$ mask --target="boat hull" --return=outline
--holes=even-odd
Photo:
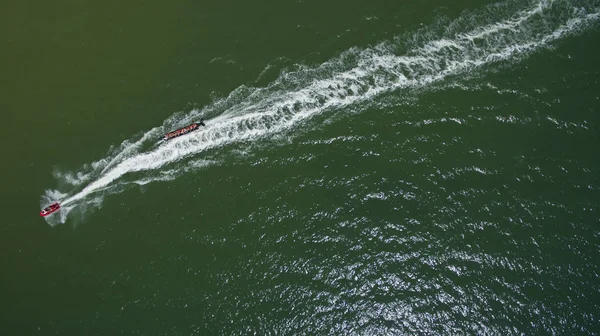
[[[40,216],[43,217],[45,217],[57,211],[61,208],[59,204],[57,203],[55,203],[45,208],[40,212]]]
[[[167,141],[172,139],[189,133],[199,129],[202,124],[203,126],[203,123],[194,123],[192,124],[187,126],[168,133],[163,136],[161,140]]]

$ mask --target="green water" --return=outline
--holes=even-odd
[[[2,198],[5,208],[1,229],[0,327],[6,335],[242,335],[527,334],[594,335],[600,332],[599,204],[600,48],[600,1],[440,2],[349,1],[179,2],[94,3],[90,2],[24,2],[3,6],[0,35],[3,43],[0,111],[5,121],[2,136]],[[156,146],[159,135],[204,117],[207,128]],[[61,201],[64,210],[43,220],[37,212],[51,201]]]

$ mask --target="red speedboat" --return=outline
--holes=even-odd
[[[43,209],[40,213],[40,216],[44,217],[49,215],[59,210],[60,209],[60,205],[56,202],[52,204]]]
[[[165,134],[161,139],[165,141],[169,140],[174,138],[191,132],[197,130],[201,126],[205,126],[202,119],[200,121],[187,126],[176,130]]]

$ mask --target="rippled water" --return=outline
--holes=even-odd
[[[252,327],[244,331],[224,324],[218,326],[231,333],[272,331],[285,334],[490,333],[494,334],[547,333],[591,333],[595,330],[598,289],[592,279],[597,278],[598,234],[593,225],[597,222],[597,170],[590,147],[577,150],[568,144],[574,141],[597,144],[596,132],[583,121],[594,116],[560,116],[560,106],[574,101],[554,102],[551,93],[527,98],[536,89],[516,88],[491,75],[490,82],[477,89],[447,88],[423,97],[409,107],[376,109],[342,122],[361,126],[342,130],[336,123],[306,136],[276,153],[266,152],[250,163],[260,165],[257,172],[231,183],[243,185],[259,179],[264,171],[272,174],[261,193],[249,188],[235,202],[257,204],[257,208],[237,220],[236,225],[207,238],[192,233],[183,235],[192,242],[202,242],[223,252],[233,247],[243,254],[228,257],[227,271],[215,274],[216,295],[199,300],[222,314],[218,320],[230,318]],[[441,94],[448,97],[451,103],[437,105]],[[486,99],[472,102],[473,91]],[[535,111],[542,106],[548,107],[545,112]],[[558,88],[545,87],[550,92]]]
[[[600,5],[597,1],[512,1],[443,10],[445,5],[395,8],[395,18],[384,5],[373,3],[373,12],[337,36],[356,36],[326,59],[268,58],[250,82],[239,79],[234,89],[202,106],[177,113],[154,125],[105,144],[107,150],[77,161],[76,168],[56,168],[41,201],[59,200],[65,205],[61,215],[47,218],[50,226],[26,220],[20,230],[6,226],[7,237],[12,237],[7,260],[16,260],[20,266],[10,265],[3,283],[10,329],[48,334],[229,335],[318,335],[595,334],[599,333],[599,182],[600,67],[597,63]],[[207,118],[207,128],[156,146],[155,141],[164,132],[201,118]],[[245,53],[241,51],[207,61],[210,67],[243,62]],[[411,10],[424,15],[422,20],[399,28],[398,17]],[[315,16],[307,15],[299,25],[320,32]]]
[[[598,141],[595,109],[577,108],[576,116],[567,107],[597,106],[597,99],[588,92],[599,84],[595,74],[580,74],[575,88],[558,81],[550,84],[538,75],[546,70],[532,62],[527,68],[520,67],[460,85],[451,85],[398,105],[393,93],[381,99],[380,107],[372,107],[360,114],[314,120],[319,126],[284,145],[257,149],[241,160],[235,155],[226,162],[225,175],[206,186],[202,193],[219,196],[219,189],[236,190],[235,194],[216,197],[215,209],[203,209],[202,216],[188,212],[168,239],[154,238],[170,246],[148,263],[124,271],[104,293],[108,297],[120,289],[144,285],[123,296],[123,313],[115,319],[129,326],[128,314],[164,313],[178,318],[159,325],[166,334],[220,333],[225,334],[539,334],[594,334],[597,329],[598,267],[598,165],[593,153]],[[507,73],[511,76],[530,74],[528,82],[506,82]],[[204,216],[216,219],[212,224],[196,226]]]

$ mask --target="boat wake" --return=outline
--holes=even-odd
[[[583,31],[597,25],[600,11],[597,1],[584,2],[577,7],[567,1],[510,1],[504,3],[491,5],[477,12],[465,13],[453,21],[442,20],[411,34],[407,34],[369,48],[353,48],[316,67],[298,65],[290,70],[284,70],[276,80],[264,87],[241,86],[228,96],[200,110],[194,110],[186,114],[178,113],[165,121],[165,125],[186,125],[204,116],[209,118],[205,128],[167,142],[160,146],[147,149],[164,132],[165,127],[156,127],[110,151],[105,158],[84,166],[80,171],[72,173],[55,173],[55,177],[73,191],[66,193],[48,189],[42,197],[42,206],[58,199],[64,210],[59,218],[48,220],[51,225],[64,222],[70,210],[76,207],[99,206],[104,196],[120,192],[129,186],[174,179],[187,172],[219,163],[218,149],[235,144],[267,138],[277,134],[286,134],[304,121],[317,115],[359,103],[368,102],[385,93],[429,88],[433,84],[486,72],[492,65],[507,66],[540,49],[550,47],[557,40]],[[189,163],[190,157],[213,152],[213,160]]]

